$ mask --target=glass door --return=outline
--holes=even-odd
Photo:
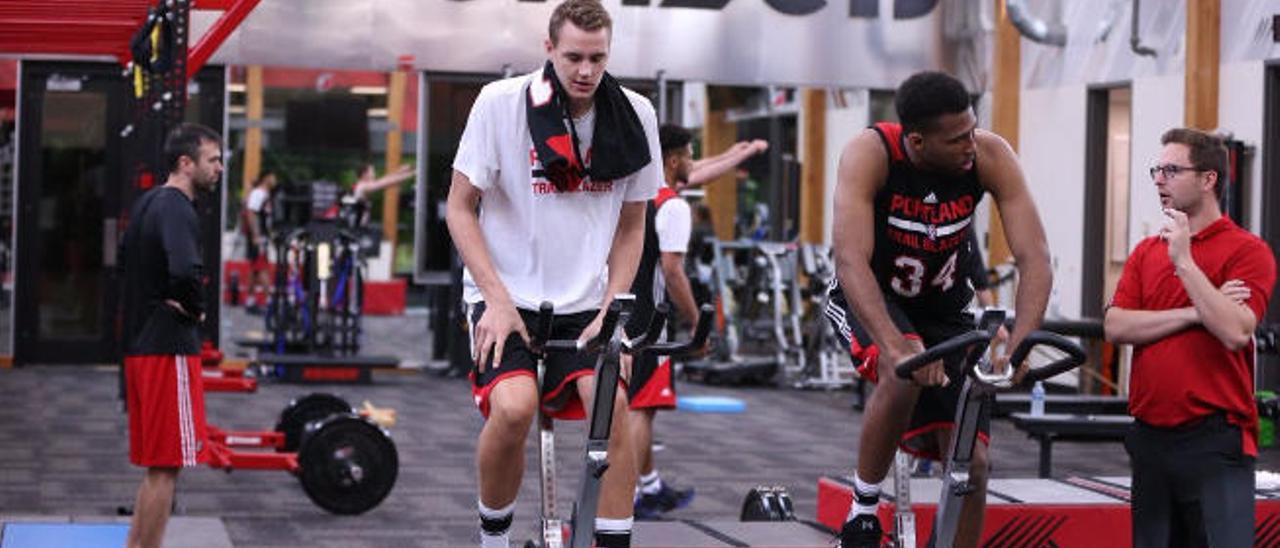
[[[109,363],[117,360],[116,312],[117,286],[116,263],[117,221],[122,187],[119,138],[126,93],[118,68],[110,65],[24,62],[22,70],[19,129],[18,247],[15,330],[15,362],[20,363]]]

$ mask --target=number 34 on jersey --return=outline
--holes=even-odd
[[[934,290],[940,293],[948,290],[955,284],[956,266],[958,251],[952,253],[939,270],[930,277],[924,262],[916,257],[908,255],[900,255],[894,261],[896,272],[890,283],[892,289],[901,296],[911,298],[919,296],[924,289],[925,278],[929,276],[929,286],[938,288]]]

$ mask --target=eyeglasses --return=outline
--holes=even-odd
[[[1191,166],[1182,166],[1174,164],[1152,166],[1149,170],[1149,174],[1154,181],[1158,174],[1162,174],[1165,179],[1170,179],[1185,171],[1200,172],[1204,170]]]

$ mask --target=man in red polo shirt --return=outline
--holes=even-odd
[[[1137,420],[1125,443],[1131,458],[1133,543],[1136,548],[1170,546],[1180,542],[1193,546],[1231,547],[1252,546],[1254,522],[1254,469],[1257,452],[1258,417],[1254,400],[1254,348],[1252,336],[1270,298],[1276,276],[1274,255],[1268,245],[1221,214],[1218,197],[1226,181],[1227,151],[1219,137],[1196,130],[1178,128],[1164,133],[1159,163],[1150,169],[1166,219],[1158,235],[1144,239],[1132,252],[1105,317],[1106,338],[1113,343],[1134,344],[1129,410]]]

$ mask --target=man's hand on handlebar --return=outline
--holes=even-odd
[[[924,366],[912,372],[912,379],[915,384],[922,386],[947,386],[950,380],[946,373],[943,362],[939,360]],[[885,352],[886,365],[895,366],[925,351],[922,341],[914,339],[906,339],[907,346],[904,352]]]
[[[992,373],[998,375],[1003,374],[1009,364],[1011,357],[1009,353],[999,353],[992,361]],[[1012,385],[1019,385],[1029,370],[1029,364],[1026,359],[1015,370],[1011,380]]]
[[[474,328],[473,339],[475,345],[472,349],[472,356],[480,373],[484,373],[491,360],[495,368],[501,366],[500,360],[504,350],[505,343],[510,334],[515,333],[520,335],[526,345],[531,341],[523,321],[512,303],[486,303],[486,308]],[[489,359],[492,352],[492,360]]]
[[[711,342],[710,338],[707,338],[700,347],[685,354],[685,358],[692,359],[700,358],[705,356],[711,351]],[[696,324],[689,328],[689,335],[692,340],[695,336],[696,338],[697,328]]]
[[[944,387],[949,385],[950,380],[945,371],[944,365],[942,361],[936,361],[919,369],[912,373],[913,381],[918,385],[927,387],[938,386]]]
[[[996,375],[1001,375],[1006,369],[1010,360],[1013,349],[1013,345],[1008,344],[1010,337],[1009,332],[1004,325],[999,325],[996,336],[991,345],[989,350],[991,358],[992,373]],[[1021,382],[1028,370],[1028,364],[1024,361],[1015,371],[1011,382],[1016,385]]]

